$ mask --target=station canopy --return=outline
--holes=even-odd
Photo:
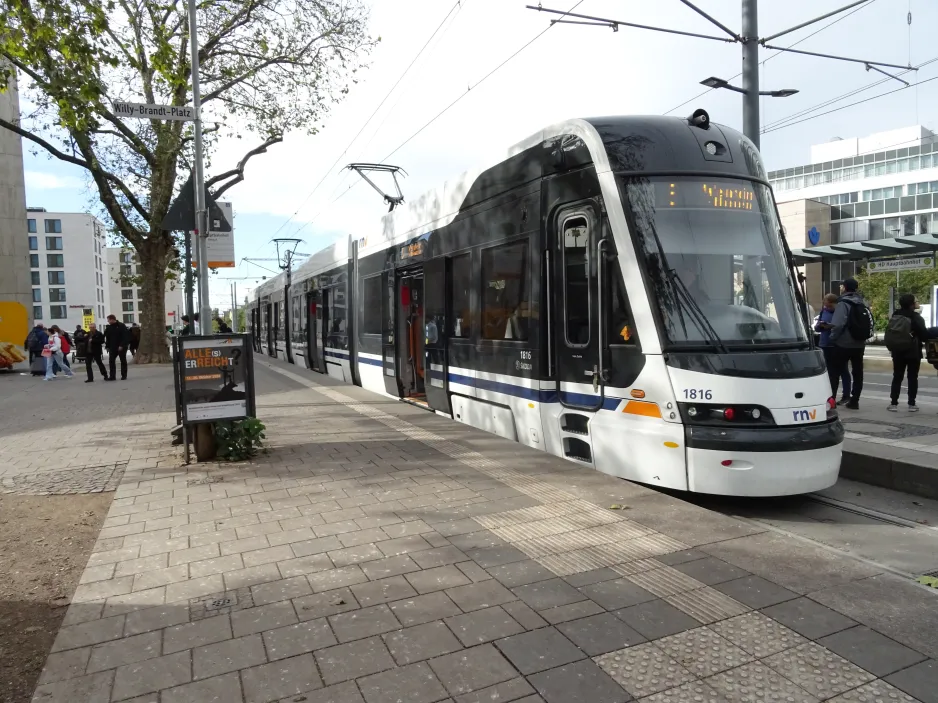
[[[886,239],[880,239],[820,246],[792,250],[795,265],[802,265],[827,261],[844,261],[930,253],[938,251],[938,234],[918,234]]]

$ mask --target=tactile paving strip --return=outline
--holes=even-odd
[[[642,703],[725,703],[726,699],[703,681],[693,681],[680,686],[642,699]]]
[[[631,694],[638,698],[671,689],[677,686],[694,680],[693,674],[651,644],[642,644],[597,657],[593,660],[611,677]]]
[[[799,687],[757,662],[716,675],[705,681],[722,695],[721,700],[730,703],[763,703],[767,702],[802,703],[817,703],[817,699]]]
[[[705,584],[671,567],[665,566],[661,568],[633,573],[627,577],[629,581],[660,597],[670,596],[679,593],[696,590],[703,588]]]
[[[818,698],[827,699],[857,687],[872,680],[874,676],[820,645],[811,642],[777,654],[762,660],[764,664]]]
[[[881,680],[876,680],[833,698],[827,703],[919,703],[919,701],[887,683]]]
[[[752,612],[709,625],[711,629],[759,659],[805,644],[809,640],[761,613]]]
[[[701,627],[657,640],[655,644],[668,655],[699,677],[703,678],[730,669],[737,667],[752,661],[753,657],[708,628]]]
[[[700,589],[665,597],[664,600],[704,624],[709,624],[748,612],[749,608],[728,596],[710,587]]]
[[[551,554],[538,557],[536,561],[560,577],[602,568],[606,565],[601,561],[581,551],[575,551],[559,554]]]

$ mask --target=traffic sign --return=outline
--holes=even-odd
[[[162,229],[169,231],[190,231],[194,229],[195,218],[194,189],[191,175],[186,182],[161,223]],[[206,188],[204,196],[210,219],[209,230],[215,232],[232,232],[231,222],[227,218],[227,214],[219,206]]]
[[[196,121],[196,111],[193,107],[121,102],[113,102],[114,113],[119,117],[158,120],[189,121]]]

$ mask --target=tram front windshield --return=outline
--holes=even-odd
[[[630,211],[637,249],[650,284],[649,288],[661,312],[669,348],[709,347],[727,351],[764,346],[802,346],[809,340],[803,319],[798,313],[791,272],[787,264],[771,193],[766,186],[746,180],[686,178],[619,178],[622,198]]]

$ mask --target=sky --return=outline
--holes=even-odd
[[[385,162],[400,166],[409,174],[400,181],[406,200],[414,198],[473,167],[498,160],[510,146],[547,125],[570,118],[623,114],[688,114],[703,107],[715,122],[741,129],[741,95],[727,90],[708,91],[699,82],[710,76],[731,79],[741,71],[741,45],[633,29],[556,25],[522,49],[549,25],[549,15],[524,8],[533,0],[440,0],[372,0],[371,34],[382,37],[360,81],[331,113],[317,136],[293,134],[249,163],[244,182],[225,193],[234,206],[236,258],[275,258],[273,236],[302,238],[298,251],[310,254],[349,234],[360,237],[378,228],[387,208],[380,195],[342,167],[353,161]],[[805,50],[904,65],[938,59],[933,27],[938,26],[938,4],[931,0],[877,0],[769,42]],[[761,150],[768,170],[808,163],[812,144],[918,124],[938,130],[938,80],[827,114],[820,113],[904,87],[889,80],[850,98],[803,115],[809,119],[762,134]],[[885,78],[854,63],[760,49],[762,90],[793,88],[800,92],[789,98],[762,98],[761,115],[764,130],[778,121]],[[91,194],[82,169],[28,153],[25,164],[28,204],[52,211],[87,211]],[[677,0],[582,0],[575,12],[606,18],[714,35],[722,31]],[[768,36],[848,4],[843,0],[760,0],[759,35]],[[277,264],[242,262],[236,269],[221,269],[211,284],[212,305],[228,308],[231,283],[237,284],[239,301]],[[696,5],[729,27],[739,30],[741,0],[695,0]],[[240,159],[247,140],[221,143],[211,162],[219,170],[228,169]],[[938,60],[904,77],[912,83],[938,76]],[[443,19],[443,27],[393,92],[387,94]],[[577,0],[541,0],[545,8],[569,10]]]

